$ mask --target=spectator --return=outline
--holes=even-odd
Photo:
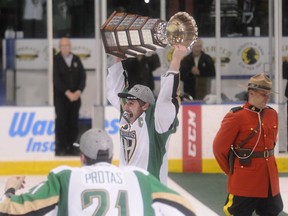
[[[59,37],[57,38],[66,37],[70,37],[71,35],[71,17],[69,1],[65,0],[54,0],[53,3],[53,31],[54,37]]]
[[[69,38],[60,38],[59,45],[60,51],[54,58],[53,76],[54,92],[54,103],[56,115],[55,126],[56,142],[56,146],[55,153],[57,156],[70,155],[74,154],[73,148],[73,144],[76,140],[78,136],[78,127],[79,111],[81,104],[81,95],[85,87],[86,79],[86,73],[84,69],[81,61],[79,57],[71,52],[71,44]]]
[[[155,53],[150,56],[143,55],[139,55],[135,58],[129,58],[126,60],[126,64],[125,64],[128,75],[128,79],[129,87],[128,89],[132,88],[135,84],[141,84],[147,86],[151,89],[152,93],[154,90],[154,82],[153,71],[160,67],[160,62],[159,57],[157,53]]]
[[[111,164],[113,149],[113,145],[112,140],[104,130],[100,129],[90,129],[81,136],[80,143],[80,159],[83,166],[79,168],[65,166],[61,166],[54,169],[48,175],[47,180],[37,185],[29,192],[18,195],[15,195],[15,191],[23,187],[25,182],[25,176],[9,177],[5,186],[5,194],[0,203],[0,215],[44,215],[48,213],[55,215],[67,216],[90,215],[133,215],[142,216],[147,215],[186,216],[194,216],[193,210],[189,202],[174,191],[161,184],[158,180],[146,171],[140,169],[135,167],[129,167],[121,169]]]
[[[202,42],[199,38],[193,46],[191,52],[182,60],[180,69],[181,79],[183,82],[183,87],[184,93],[188,94],[192,96],[194,100],[202,100],[206,95],[211,93],[211,78],[215,76],[215,68],[214,63],[212,58],[202,50]]]
[[[248,85],[248,101],[242,106],[233,108],[224,118],[220,128],[214,140],[213,147],[213,151],[218,164],[228,177],[228,194],[224,209],[225,215],[240,215],[251,216],[255,210],[257,215],[277,215],[283,210],[283,202],[280,194],[278,170],[274,154],[274,150],[277,138],[278,130],[278,114],[273,108],[266,106],[271,93],[272,82],[263,72],[250,78]]]
[[[107,84],[107,98],[111,104],[121,112],[120,123],[120,166],[133,165],[147,170],[163,183],[165,183],[168,175],[167,145],[170,135],[175,132],[178,125],[178,121],[177,116],[180,104],[179,89],[179,72],[180,62],[183,56],[187,54],[187,48],[178,44],[175,48],[169,70],[161,77],[161,88],[156,102],[152,91],[146,86],[136,84],[127,92],[128,84],[124,81],[127,81],[127,75],[124,70],[126,61],[119,62],[113,65],[108,69]],[[119,97],[123,99],[121,102]]]
[[[25,3],[23,15],[23,23],[24,37],[27,38],[42,38],[46,37],[46,24],[43,18],[45,9],[46,7],[46,0],[25,0]]]

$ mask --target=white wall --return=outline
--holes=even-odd
[[[17,85],[16,94],[16,106],[48,106],[48,80],[47,71],[41,70],[18,70],[16,74],[16,87]],[[87,78],[86,82],[86,86],[82,95],[82,105],[80,109],[80,118],[91,118],[91,111],[94,104],[96,100],[95,95],[97,83],[95,72],[90,70],[86,72]]]

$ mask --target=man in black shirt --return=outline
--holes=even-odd
[[[215,76],[215,68],[213,59],[207,54],[202,50],[202,41],[198,39],[196,43],[193,45],[192,50],[181,62],[180,72],[181,76],[180,77],[183,82],[184,93],[188,94],[192,96],[194,100],[202,100],[206,95],[211,93],[211,78]]]
[[[81,95],[85,87],[86,79],[86,73],[82,64],[80,58],[71,52],[71,44],[69,38],[60,38],[59,45],[60,51],[54,58],[53,74],[54,94],[54,103],[56,115],[55,126],[55,140],[56,146],[55,153],[57,156],[68,155],[74,154],[73,148],[73,144],[76,140],[78,136],[78,125],[79,111],[81,104]]]

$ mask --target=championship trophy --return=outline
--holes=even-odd
[[[194,18],[185,12],[179,12],[172,16],[168,22],[164,21],[160,19],[119,12],[114,11],[112,14],[101,27],[101,33],[104,46],[106,53],[125,59],[130,57],[134,57],[138,55],[143,55],[148,51],[154,51],[158,48],[165,48],[168,44],[171,45],[180,44],[190,48],[196,42],[198,35],[198,28]]]

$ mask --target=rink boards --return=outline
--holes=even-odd
[[[54,157],[55,144],[54,123],[54,107],[0,107],[0,138],[0,150],[1,154],[0,163],[0,175],[20,173],[27,174],[44,174],[56,166],[63,164],[74,166],[79,166],[80,164],[78,157]],[[225,105],[207,105],[197,104],[191,105],[187,104],[181,106],[178,117],[179,119],[179,126],[177,132],[171,136],[169,144],[168,158],[169,162],[169,171],[174,172],[199,172],[210,173],[221,172],[213,156],[212,147],[213,140],[224,116],[231,108],[238,105],[233,104]],[[104,125],[106,130],[111,136],[115,144],[113,162],[117,165],[119,157],[119,120],[119,112],[109,105],[105,109],[105,121]],[[287,153],[281,153],[287,146],[286,118],[279,118],[279,138],[277,143],[276,152],[278,167],[281,172],[288,172],[288,158]],[[282,114],[285,105],[278,105],[272,104],[271,106]]]

